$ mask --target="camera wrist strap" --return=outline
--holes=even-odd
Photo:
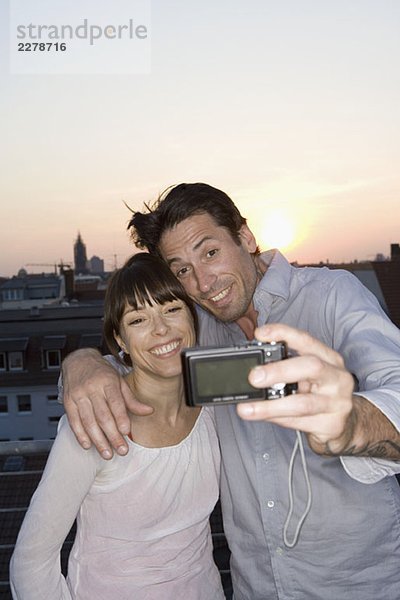
[[[283,538],[285,545],[289,548],[293,548],[297,543],[301,529],[310,510],[312,502],[312,492],[303,443],[303,439],[300,431],[296,430],[296,440],[289,463],[288,478],[289,508],[283,530]],[[298,450],[300,455],[307,492],[307,501],[305,509],[299,520],[292,540],[288,540],[288,529],[293,514],[294,504],[294,496],[293,473],[295,460]]]

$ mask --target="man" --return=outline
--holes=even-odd
[[[254,369],[248,380],[257,388],[280,382],[298,382],[298,394],[270,402],[258,402],[215,409],[222,454],[221,497],[225,531],[232,554],[231,569],[235,600],[294,599],[369,600],[398,598],[398,561],[400,553],[400,499],[394,474],[400,455],[400,333],[382,312],[377,302],[351,274],[323,269],[295,269],[277,252],[259,253],[254,237],[233,202],[222,192],[204,184],[180,184],[162,196],[157,206],[147,214],[135,213],[131,221],[136,244],[161,255],[200,307],[200,344],[226,345],[252,339],[286,341],[296,357]],[[122,396],[133,411],[145,414],[147,408],[136,405],[114,372],[95,352],[72,354],[64,364],[65,406],[76,434],[82,445],[88,445],[90,436],[105,458],[111,455],[106,436],[119,453],[125,452],[125,444],[111,415],[111,410],[121,432],[126,433]],[[309,447],[304,448],[313,491],[312,508],[293,547],[282,542],[288,508],[288,466],[296,438],[295,429],[305,432]],[[308,497],[304,475],[296,460],[293,474],[294,504],[290,538],[296,539],[295,524],[300,522]],[[355,379],[360,391],[355,392]]]

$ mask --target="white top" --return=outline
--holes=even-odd
[[[162,448],[145,448],[128,439],[129,453],[123,457],[115,455],[111,461],[103,461],[95,449],[84,451],[77,442],[64,416],[61,420],[58,434],[41,481],[34,495],[20,532],[11,562],[10,575],[13,598],[20,600],[109,600],[113,598],[120,600],[223,600],[224,596],[218,571],[213,560],[209,516],[219,496],[219,451],[212,411],[203,409],[189,435],[179,445]],[[67,581],[61,574],[59,560],[60,549],[74,521],[77,516],[77,534],[70,554]]]

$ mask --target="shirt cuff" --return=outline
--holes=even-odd
[[[361,483],[368,484],[372,484],[377,482],[388,476],[393,476],[400,473],[400,462],[384,459],[365,457],[360,457],[342,456],[340,459],[343,467],[347,474],[353,479]]]

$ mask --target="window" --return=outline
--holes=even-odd
[[[43,360],[43,364],[44,368],[51,369],[59,369],[61,365],[61,352],[64,348],[66,344],[66,335],[61,335],[59,336],[44,336],[42,342]]]
[[[9,290],[3,290],[3,300],[6,301],[23,300],[23,290],[21,289],[11,289]]]
[[[61,417],[62,416],[52,416],[48,417],[49,424],[57,424],[59,421]]]
[[[52,369],[59,368],[61,364],[61,359],[60,350],[47,350],[46,353],[46,365],[48,369]]]
[[[1,395],[0,398],[0,414],[8,413],[8,401],[7,396],[3,395]]]
[[[47,395],[47,401],[52,404],[57,403],[58,405],[58,395],[54,394],[56,395]]]
[[[31,398],[30,394],[23,394],[21,395],[17,395],[18,412],[21,413],[27,413],[32,411],[31,402]]]
[[[0,371],[20,371],[24,370],[24,359],[27,346],[29,342],[29,338],[25,337],[26,338],[0,338]]]
[[[26,461],[25,457],[18,455],[11,455],[6,458],[3,465],[3,470],[4,472],[17,471],[23,471],[25,468]]]
[[[9,371],[22,371],[23,369],[23,352],[19,351],[8,352],[9,367]]]

